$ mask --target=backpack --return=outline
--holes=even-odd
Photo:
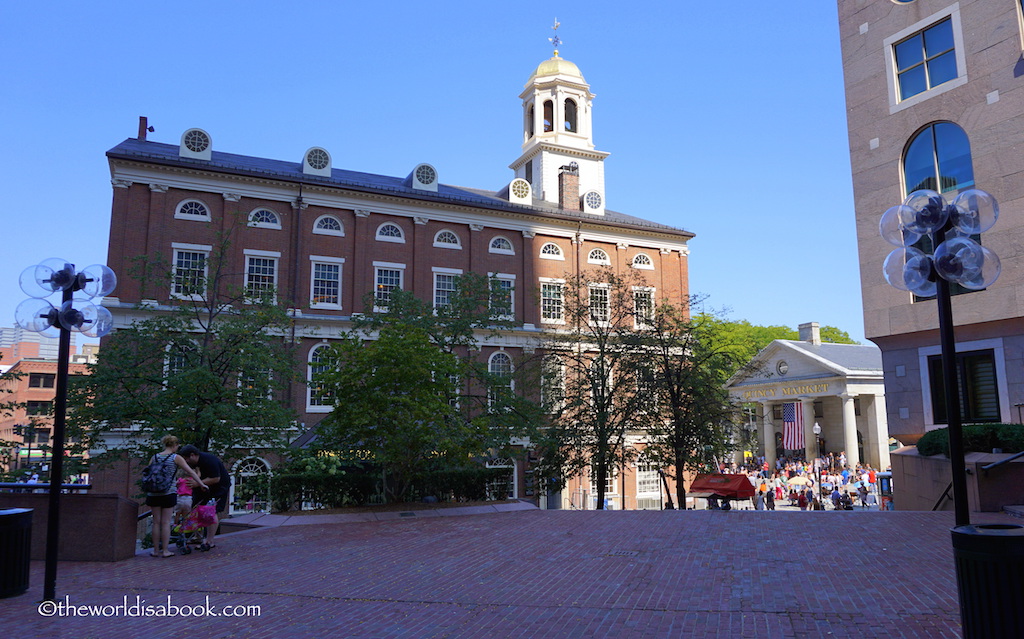
[[[165,463],[173,457],[174,453],[161,459],[155,454],[152,461],[143,471],[140,485],[145,492],[155,494],[162,494],[171,489],[174,481],[176,470],[176,466]]]

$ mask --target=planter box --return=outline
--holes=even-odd
[[[62,494],[60,500],[60,525],[58,551],[58,561],[117,561],[134,557],[136,550],[136,534],[139,505],[135,502],[113,494]],[[33,508],[31,544],[31,560],[45,560],[49,501],[46,493],[0,493],[0,509],[13,508]]]
[[[949,459],[943,455],[925,457],[918,454],[915,446],[901,448],[891,453],[895,509],[931,511],[951,482],[951,464]],[[1013,456],[1009,454],[971,453],[965,454],[969,511],[974,512],[1000,512],[1004,506],[1024,503],[1024,459],[1019,459],[989,471],[983,471],[982,467]],[[953,503],[951,499],[945,499],[938,509],[953,511]]]

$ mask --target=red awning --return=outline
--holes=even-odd
[[[709,474],[697,476],[689,488],[689,493],[701,493],[714,494],[722,497],[739,498],[749,498],[755,494],[755,489],[746,475],[732,474]]]

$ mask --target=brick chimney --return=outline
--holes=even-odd
[[[148,118],[145,116],[139,116],[139,123],[138,134],[137,139],[141,141],[146,141],[147,137],[147,132],[151,132],[155,130],[153,126],[148,126]]]
[[[814,345],[821,345],[819,325],[816,321],[808,323],[800,324],[798,328],[799,334],[799,341],[808,342]]]
[[[574,161],[568,165],[560,167],[558,186],[558,197],[559,207],[565,210],[580,211],[581,207],[579,189],[579,177],[578,166]]]

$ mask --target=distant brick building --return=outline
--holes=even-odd
[[[494,367],[506,366],[523,348],[533,348],[539,338],[562,323],[564,286],[567,276],[600,266],[640,274],[646,285],[638,296],[678,303],[688,296],[688,231],[605,209],[603,160],[608,156],[593,144],[592,94],[577,66],[555,55],[535,69],[520,96],[523,107],[522,153],[511,165],[515,175],[498,193],[444,185],[440,171],[428,162],[413,166],[404,178],[333,168],[329,150],[313,146],[293,161],[244,156],[216,150],[212,136],[201,129],[186,130],[177,145],[149,141],[144,121],[136,138],[127,139],[107,152],[114,189],[108,263],[120,276],[116,297],[104,300],[119,327],[166,307],[170,299],[202,294],[189,284],[203,279],[219,232],[232,228],[230,263],[239,287],[271,289],[291,308],[304,362],[303,373],[309,380],[325,347],[350,327],[352,314],[363,311],[361,299],[371,291],[384,303],[393,289],[411,290],[422,299],[443,305],[457,275],[472,272],[489,276],[513,292],[508,313],[516,327],[497,336],[479,336],[480,355]],[[162,255],[173,268],[170,280],[143,295],[140,282],[131,278],[129,264],[138,255]],[[296,385],[288,399],[307,427],[315,425],[333,407],[307,385]],[[517,466],[513,495],[526,496],[525,469]],[[256,471],[266,459],[237,459]],[[147,311],[138,307],[149,296]]]

